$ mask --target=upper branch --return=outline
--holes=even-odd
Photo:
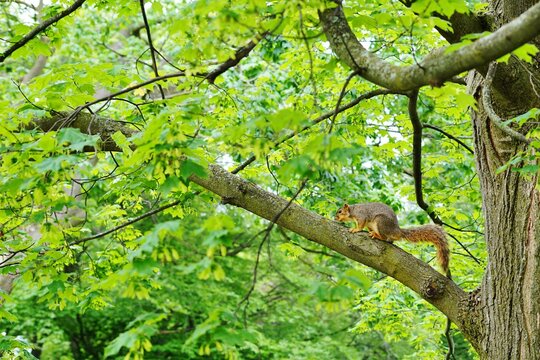
[[[76,0],[72,5],[56,15],[47,19],[37,26],[27,34],[5,51],[4,53],[0,54],[0,63],[1,63],[14,52],[18,49],[22,47],[31,40],[44,30],[61,19],[67,16],[73,12],[81,6],[86,0]]]
[[[381,59],[376,55],[366,50],[357,39],[350,27],[341,6],[327,9],[319,13],[323,28],[333,50],[337,56],[355,70],[358,70],[361,76],[370,81],[385,88],[402,91],[415,89],[426,85],[439,86],[445,81],[462,72],[478,67],[509,53],[540,35],[540,2],[516,18],[503,26],[495,32],[457,50],[452,52],[445,52],[444,48],[435,50],[420,63],[404,67],[395,65]]]

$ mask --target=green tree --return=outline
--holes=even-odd
[[[482,359],[540,358],[540,226],[538,111],[540,103],[540,5],[535,0],[478,2],[461,0],[373,1],[153,1],[60,1],[50,4],[2,0],[0,71],[1,108],[0,265],[3,306],[0,310],[1,351],[8,357],[76,358],[127,357],[140,358],[285,358],[433,358],[440,357],[471,358],[466,338]],[[330,218],[343,202],[382,201],[399,211],[401,224],[431,221],[445,226],[452,244],[452,281],[429,266],[435,252],[429,247],[400,243],[400,247],[350,232]],[[444,316],[456,327],[445,331]]]

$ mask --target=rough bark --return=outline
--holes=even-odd
[[[497,169],[510,159],[517,151],[525,145],[512,139],[492,123],[486,115],[480,102],[479,111],[472,114],[474,132],[476,160],[483,198],[483,209],[485,220],[485,237],[489,259],[480,290],[480,302],[476,305],[478,309],[482,309],[479,320],[487,325],[484,333],[480,334],[478,351],[487,359],[540,359],[540,277],[540,198],[535,186],[538,174],[529,179],[511,169],[497,175]],[[483,80],[479,74],[473,74],[472,79],[473,83]]]
[[[480,180],[485,221],[485,237],[489,258],[484,278],[478,290],[469,294],[461,303],[458,325],[483,359],[540,359],[540,195],[536,186],[539,174],[527,177],[511,169],[497,173],[500,167],[529,144],[511,137],[491,120],[484,110],[481,95],[487,70],[488,56],[480,56],[474,51],[465,50],[456,55],[460,64],[469,64],[470,68],[478,68],[468,76],[468,89],[478,99],[478,110],[472,112],[477,170]],[[368,80],[388,88],[412,89],[444,79],[451,70],[461,66],[448,64],[449,55],[428,58],[421,63],[422,72],[414,67],[399,67],[386,63],[363,49],[349,27],[343,14],[339,9],[330,9],[322,12],[321,17],[327,36],[333,49],[339,58],[354,69],[361,69],[360,74]],[[538,54],[532,66],[512,57],[507,65],[499,65],[492,86],[492,106],[499,117],[505,119],[524,113],[534,107],[540,107],[540,63]],[[491,1],[486,27],[495,35],[532,9],[540,7],[537,0],[505,1]],[[525,132],[537,126],[537,122],[531,121],[515,131]],[[528,25],[531,34],[540,30],[540,20]],[[540,39],[536,35],[527,40],[539,45]],[[459,22],[453,21],[454,26],[459,26]],[[495,46],[495,42],[490,41],[490,46]],[[460,33],[467,30],[462,26]],[[454,42],[458,38],[448,38]]]
[[[480,321],[486,324],[485,333],[480,334],[477,348],[483,359],[540,359],[540,195],[536,187],[538,174],[526,177],[512,169],[497,174],[497,169],[519,151],[524,149],[526,144],[512,139],[491,122],[485,111],[479,94],[483,85],[483,77],[477,73],[469,75],[469,88],[479,101],[479,110],[472,113],[477,168],[483,197],[483,208],[485,220],[485,237],[489,259],[479,294],[480,301],[476,304]],[[516,60],[500,70],[498,78],[497,97],[493,104],[497,113],[509,116],[524,113],[532,107],[540,107],[540,99],[532,89],[533,84],[528,79],[531,71],[537,79],[540,72],[533,67],[527,66],[527,72]],[[518,16],[536,1],[492,2],[492,10],[498,22],[502,23]],[[517,82],[518,86],[510,84]]]
[[[323,10],[319,15],[327,38],[333,50],[339,58],[366,79],[387,89],[402,91],[415,89],[426,85],[439,86],[454,76],[466,71],[486,64],[516,49],[534,38],[540,34],[540,3],[529,9],[517,18],[501,27],[495,32],[455,51],[449,52],[439,48],[418,64],[405,67],[394,65],[381,59],[364,48],[351,29],[340,6]]]

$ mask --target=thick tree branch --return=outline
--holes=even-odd
[[[394,65],[381,59],[376,55],[366,50],[358,40],[349,25],[341,6],[327,9],[319,13],[323,28],[333,50],[341,60],[348,64],[354,70],[358,70],[361,76],[370,81],[385,88],[402,91],[415,89],[426,85],[439,86],[452,77],[464,71],[478,67],[509,53],[540,35],[540,2],[512,21],[503,26],[495,32],[453,52],[447,52],[443,49],[438,49],[430,54],[421,63],[403,67]]]
[[[52,17],[45,20],[14,44],[4,52],[0,56],[0,63],[1,63],[14,52],[25,45],[27,43],[34,38],[41,32],[56,22],[72,13],[81,6],[87,0],[76,0],[72,5],[56,15]]]
[[[466,297],[466,293],[453,282],[442,275],[425,263],[395,246],[387,242],[370,239],[367,235],[352,234],[344,227],[338,223],[301,207],[293,202],[275,223],[312,241],[327,247],[347,257],[391,276],[416,292],[440,310],[460,327],[461,321],[458,315],[459,305]],[[205,178],[192,176],[191,180],[206,189],[226,199],[227,203],[243,208],[263,218],[272,221],[281,210],[287,206],[288,201],[265,190],[241,178],[226,171],[218,166],[210,166],[209,176]]]
[[[37,128],[44,132],[55,131],[65,127],[69,127],[79,129],[82,133],[92,135],[100,135],[101,141],[99,146],[101,151],[122,151],[111,137],[115,132],[119,131],[127,137],[133,135],[137,130],[127,127],[125,123],[119,122],[96,115],[85,113],[80,113],[76,114],[65,112],[61,112],[49,117],[43,117],[35,120],[26,126],[27,130]],[[86,151],[96,151],[92,148],[86,149]]]

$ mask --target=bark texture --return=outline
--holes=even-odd
[[[477,168],[483,196],[483,208],[485,219],[485,240],[487,244],[489,259],[480,290],[477,309],[482,309],[478,319],[487,325],[478,338],[477,349],[483,359],[540,359],[540,196],[536,187],[538,174],[526,177],[510,169],[498,174],[496,170],[518,152],[525,149],[526,144],[515,140],[495,126],[486,114],[479,94],[484,80],[481,74],[474,72],[469,76],[469,89],[478,100],[479,108],[477,112],[472,112]],[[540,99],[534,89],[534,81],[529,79],[540,78],[539,63],[533,65],[521,64],[514,59],[509,65],[501,68],[496,77],[493,105],[498,115],[505,118],[524,113],[531,108],[540,106]],[[514,18],[537,1],[494,1],[491,9],[497,26]],[[536,126],[532,121],[525,129]]]
[[[540,195],[536,186],[539,174],[525,176],[511,168],[498,173],[498,169],[521,151],[525,151],[530,144],[510,136],[508,131],[487,114],[481,96],[489,62],[498,58],[493,53],[510,47],[508,41],[517,44],[515,35],[507,36],[514,25],[523,24],[524,14],[530,14],[540,8],[538,0],[495,0],[490,3],[489,11],[481,18],[457,16],[450,19],[456,31],[442,34],[452,43],[460,40],[455,34],[464,35],[470,31],[492,31],[492,35],[450,54],[438,53],[426,58],[419,66],[400,67],[387,63],[364,49],[350,28],[340,8],[326,9],[320,16],[327,37],[336,55],[366,79],[383,87],[406,90],[415,89],[426,84],[439,85],[457,69],[473,69],[468,77],[468,89],[478,100],[478,110],[472,112],[477,170],[480,179],[485,221],[485,237],[489,258],[483,281],[478,289],[460,300],[458,325],[483,359],[540,359]],[[506,65],[500,64],[490,87],[491,105],[497,117],[505,120],[527,112],[530,108],[540,107],[540,54],[531,65],[512,56]],[[540,46],[540,21],[535,20],[521,29],[535,35],[527,40]],[[524,134],[539,124],[534,119],[521,127],[511,129]],[[485,52],[487,46],[492,50]]]
[[[483,210],[485,218],[485,240],[487,244],[489,259],[481,288],[481,301],[477,306],[483,310],[482,321],[486,324],[485,333],[479,335],[481,348],[477,349],[487,359],[540,359],[540,210],[539,194],[535,187],[538,174],[529,179],[510,169],[497,175],[496,170],[505,163],[517,151],[524,146],[512,139],[493,124],[480,107],[478,112],[472,114],[477,166],[483,197]],[[473,81],[481,81],[479,73],[472,75]]]

